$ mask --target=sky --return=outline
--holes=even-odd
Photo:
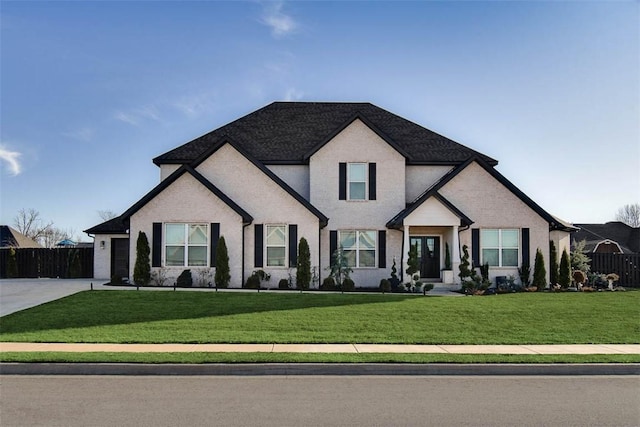
[[[636,1],[508,2],[365,2],[70,1],[0,1],[0,224],[12,225],[19,209],[37,209],[43,219],[87,242],[91,239],[81,231],[100,223],[99,210],[122,213],[159,182],[159,168],[152,163],[152,158],[275,101],[325,101],[370,102],[499,160],[498,170],[548,212],[573,223],[598,223],[613,220],[618,207],[640,201],[640,3]]]

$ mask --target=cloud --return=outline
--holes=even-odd
[[[272,35],[277,38],[282,37],[294,32],[298,26],[297,22],[290,16],[282,12],[284,1],[276,1],[274,2],[269,2],[265,4],[262,17],[261,22],[271,28]]]
[[[15,176],[21,173],[21,165],[19,161],[19,157],[21,156],[21,153],[9,150],[2,145],[0,145],[0,160],[6,162],[9,170],[12,175]]]
[[[147,105],[142,107],[126,110],[119,110],[115,112],[113,116],[115,119],[134,126],[138,126],[141,122],[147,120],[160,121],[160,118],[158,110],[155,105]]]
[[[134,116],[134,115],[130,113],[126,113],[122,111],[117,111],[114,115],[115,119],[131,125],[136,126],[138,125],[138,121]]]

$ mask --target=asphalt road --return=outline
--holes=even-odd
[[[562,425],[567,426],[640,426],[640,376],[489,377],[469,376],[408,377],[404,376],[282,376],[240,377],[226,376],[0,376],[0,423],[3,427],[40,425],[91,426],[345,426],[447,426],[516,426]]]

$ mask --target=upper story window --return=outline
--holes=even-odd
[[[351,163],[339,163],[339,200],[350,200],[355,201],[376,200],[376,163],[355,162]]]
[[[286,256],[287,228],[285,225],[266,225],[266,255],[267,261],[266,265],[270,267],[285,267]]]
[[[366,200],[366,192],[367,184],[366,163],[348,163],[348,200]]]
[[[491,266],[504,267],[517,267],[519,256],[519,230],[515,229],[482,229],[480,241],[482,257],[481,263],[487,263]]]
[[[171,223],[165,224],[165,266],[208,266],[208,224],[203,224]]]

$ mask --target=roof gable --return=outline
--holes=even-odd
[[[0,228],[0,247],[4,248],[8,247],[21,248],[43,248],[40,244],[9,226],[1,225]]]
[[[159,156],[154,159],[154,164],[188,164],[227,138],[232,139],[242,149],[263,164],[302,164],[307,162],[310,155],[356,118],[360,118],[364,123],[407,158],[409,164],[457,165],[474,156],[480,157],[490,164],[495,165],[497,161],[410,121],[369,103],[351,103],[275,102],[264,107]]]
[[[434,199],[439,202],[452,213],[460,219],[460,226],[466,226],[471,225],[474,221],[472,220],[453,204],[443,196],[437,192],[437,190],[432,188],[424,193],[406,207],[406,208],[393,218],[386,224],[387,228],[392,228],[401,229],[404,224],[404,220],[430,199]]]

